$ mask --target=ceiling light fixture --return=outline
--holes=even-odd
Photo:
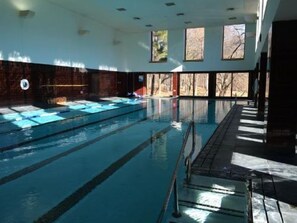
[[[90,31],[85,29],[79,29],[78,32],[79,35],[82,36],[87,34],[91,32]]]
[[[232,7],[225,9],[228,11],[234,11],[236,9]]]
[[[171,6],[174,6],[176,4],[173,2],[169,2],[164,4],[169,7]]]
[[[118,11],[126,11],[126,9],[124,8],[117,8]]]
[[[19,17],[26,18],[30,18],[34,16],[35,14],[35,12],[30,10],[20,10],[18,13]]]

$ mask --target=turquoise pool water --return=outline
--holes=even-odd
[[[1,222],[95,222],[156,222],[166,195],[176,160],[182,145],[185,133],[190,121],[194,120],[196,124],[196,155],[205,144],[213,132],[232,106],[232,101],[218,101],[179,99],[116,99],[111,101],[101,102],[85,102],[75,103],[53,109],[35,109],[34,111],[16,112],[0,116],[0,138],[1,142],[0,151],[0,216]]]

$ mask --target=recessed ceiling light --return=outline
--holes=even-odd
[[[173,2],[169,2],[164,4],[167,6],[174,6],[176,4]]]
[[[24,18],[27,17],[33,17],[35,14],[35,12],[30,10],[21,10],[17,13],[19,13],[19,16]]]
[[[152,25],[150,24],[148,24],[144,26],[148,27],[152,27]]]
[[[142,18],[138,17],[133,17],[134,20],[140,20]]]
[[[175,15],[180,16],[184,16],[184,13],[178,13]]]
[[[228,11],[234,11],[236,9],[232,7],[225,9]]]
[[[193,22],[189,21],[186,21],[183,23],[187,24],[191,24]]]
[[[236,17],[231,17],[227,19],[231,20],[236,20],[238,18]]]
[[[126,11],[126,9],[124,8],[117,8],[118,11]]]

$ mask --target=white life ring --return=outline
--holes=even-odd
[[[20,82],[20,86],[22,90],[28,90],[29,88],[29,81],[26,79],[22,79]]]

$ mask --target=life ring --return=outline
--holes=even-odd
[[[28,90],[30,86],[29,83],[30,82],[26,79],[22,79],[20,82],[20,86],[22,90]]]

